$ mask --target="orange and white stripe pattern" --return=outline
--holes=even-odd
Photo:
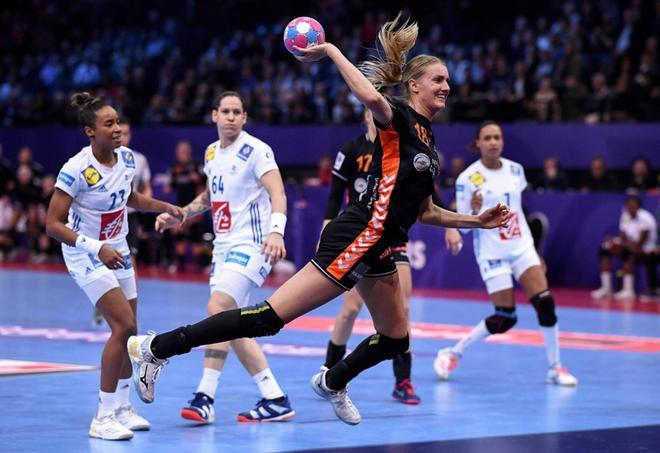
[[[389,208],[391,196],[396,183],[400,163],[399,144],[399,134],[391,124],[384,130],[378,130],[383,153],[381,168],[382,176],[378,186],[378,197],[374,204],[371,218],[367,226],[358,236],[331,264],[327,269],[328,273],[338,280],[342,279],[353,266],[382,236]]]

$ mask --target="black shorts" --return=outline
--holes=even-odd
[[[395,242],[391,244],[392,250],[392,256],[393,260],[396,265],[405,264],[409,265],[410,261],[407,252],[407,243],[400,240]]]
[[[389,275],[396,272],[396,265],[393,257],[395,245],[406,244],[399,239],[390,237],[386,231],[375,229],[361,213],[353,209],[349,209],[331,221],[322,232],[318,249],[311,261],[325,276],[345,290],[350,290],[363,276],[370,277],[377,277]]]

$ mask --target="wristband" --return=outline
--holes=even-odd
[[[101,247],[103,246],[103,242],[98,240],[92,239],[81,234],[79,234],[76,240],[75,247],[80,250],[82,250],[93,255],[93,256],[97,256],[100,251]]]
[[[287,218],[285,214],[280,212],[272,212],[270,219],[270,233],[277,233],[284,236],[285,227],[286,227]]]

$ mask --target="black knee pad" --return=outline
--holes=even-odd
[[[265,302],[252,306],[248,306],[241,309],[239,317],[240,329],[245,332],[250,332],[250,337],[271,336],[277,334],[285,324],[282,320],[272,308],[266,300]]]
[[[492,315],[485,319],[486,329],[492,334],[499,334],[504,333],[513,327],[517,322],[517,316],[515,312],[515,308],[496,307],[495,314]]]
[[[555,311],[555,305],[553,297],[549,290],[546,290],[530,298],[530,301],[537,313],[539,325],[545,327],[552,327],[557,323],[557,319]]]
[[[398,355],[405,352],[409,349],[409,335],[406,335],[404,338],[396,339],[377,333],[370,337],[369,342],[369,346],[378,346],[384,355],[385,359],[392,359]]]

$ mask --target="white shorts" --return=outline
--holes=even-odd
[[[517,280],[528,269],[533,266],[542,264],[536,251],[533,247],[529,247],[519,254],[510,256],[500,259],[492,259],[480,260],[478,263],[482,279],[486,286],[488,294],[508,289],[513,288],[513,283],[512,276]]]
[[[265,257],[261,252],[260,246],[254,245],[241,245],[222,248],[214,247],[212,267],[210,279],[211,291],[220,291],[231,295],[239,306],[244,302],[242,294],[248,294],[253,288],[260,287],[271,270],[271,265],[265,261]],[[235,280],[235,274],[239,274],[247,278],[244,280]],[[252,287],[248,288],[248,281],[253,283]]]
[[[96,304],[105,293],[114,288],[120,287],[128,300],[136,298],[137,294],[135,275],[127,242],[125,240],[121,243],[112,245],[124,256],[126,268],[113,270],[107,268],[97,257],[66,245],[62,245],[62,252],[65,263],[70,274],[78,286],[85,292],[92,304]]]

